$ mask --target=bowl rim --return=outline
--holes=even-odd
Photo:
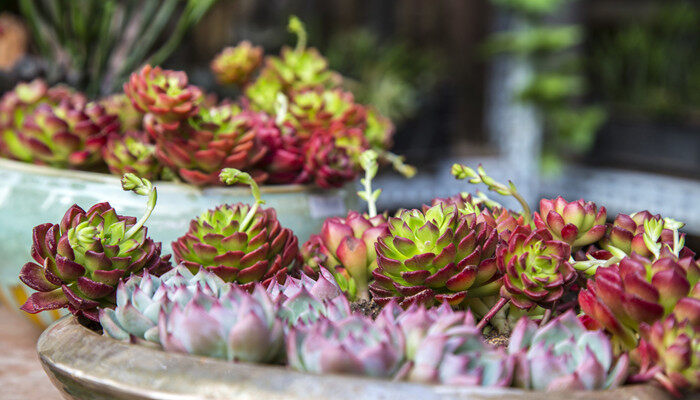
[[[57,177],[110,185],[116,187],[121,187],[119,183],[121,178],[115,175],[100,172],[63,169],[18,161],[0,157],[0,171],[5,170],[22,173],[50,177]],[[203,193],[239,195],[250,192],[248,187],[225,187],[211,186],[201,187],[181,182],[159,181],[154,181],[159,191],[185,191],[193,193]],[[294,184],[266,185],[262,184],[260,188],[261,192],[270,194],[279,193],[313,192],[321,194],[326,193],[331,193],[342,188],[323,189],[311,184]]]
[[[79,324],[75,318],[69,315],[55,322],[44,331],[37,342],[37,351],[43,367],[60,391],[70,387],[87,387],[120,399],[246,399],[250,398],[271,399],[323,399],[331,397],[343,400],[372,399],[394,399],[419,398],[423,400],[451,399],[460,400],[514,399],[525,400],[542,399],[545,392],[508,388],[463,387],[402,382],[349,375],[321,375],[301,372],[282,366],[229,362],[212,358],[168,352],[146,346],[118,341],[98,334]],[[546,398],[553,400],[653,400],[671,399],[670,395],[653,384],[627,385],[616,389],[597,391],[546,392]],[[171,379],[164,377],[162,371],[169,368],[173,374]]]

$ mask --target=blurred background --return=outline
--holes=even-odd
[[[569,199],[584,198],[606,206],[611,216],[645,209],[687,222],[686,231],[697,238],[700,232],[700,5],[697,1],[653,0],[266,0],[122,0],[132,7],[115,9],[116,0],[94,1],[42,0],[4,0],[0,23],[0,92],[12,88],[17,82],[41,76],[52,82],[66,82],[96,96],[118,90],[125,76],[145,60],[188,72],[193,82],[226,97],[227,93],[215,83],[208,67],[211,60],[222,48],[247,39],[272,53],[295,40],[285,29],[289,14],[296,14],[308,25],[310,46],[318,47],[334,68],[349,78],[346,83],[360,101],[373,104],[397,125],[394,150],[420,169],[418,175],[409,181],[388,170],[375,183],[384,190],[378,206],[389,209],[417,206],[435,197],[472,189],[450,177],[451,163],[483,164],[490,175],[500,180],[511,179],[534,205],[541,197],[560,194]],[[113,34],[114,21],[128,21],[120,35]]]

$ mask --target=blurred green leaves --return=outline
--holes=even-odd
[[[146,62],[158,64],[164,61],[178,46],[187,30],[199,21],[217,0],[19,0],[20,10],[32,29],[34,41],[40,53],[50,67],[49,78],[58,79],[65,78],[71,84],[85,91],[91,96],[104,95],[113,91],[121,85],[130,72]]]

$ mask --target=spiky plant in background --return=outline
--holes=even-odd
[[[206,212],[191,222],[188,232],[172,244],[173,251],[176,261],[195,271],[203,267],[215,273],[228,282],[237,282],[249,288],[256,282],[263,282],[266,287],[274,280],[281,282],[285,279],[287,272],[296,268],[301,258],[298,247],[298,240],[290,229],[282,227],[277,219],[274,209],[265,209],[260,207],[264,202],[261,198],[258,186],[250,175],[234,169],[224,169],[221,173],[221,180],[227,184],[245,184],[250,186],[255,202],[252,206],[247,204],[223,205]]]
[[[21,308],[26,312],[35,313],[45,310],[65,308],[77,316],[84,316],[94,321],[98,321],[98,307],[110,308],[115,306],[115,290],[120,279],[144,272],[159,275],[170,269],[169,256],[161,257],[161,244],[147,237],[147,229],[144,225],[154,208],[157,200],[157,193],[150,181],[128,174],[121,180],[124,190],[133,191],[137,194],[148,197],[147,209],[141,219],[118,215],[108,203],[98,203],[86,212],[75,204],[66,212],[60,224],[42,224],[33,229],[32,256],[36,262],[29,262],[21,269],[20,280],[36,291]]]

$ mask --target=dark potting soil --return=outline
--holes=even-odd
[[[376,318],[381,309],[381,307],[371,299],[370,300],[362,299],[351,303],[351,310],[354,312],[358,312],[364,315],[372,318]]]
[[[509,342],[509,337],[505,334],[499,333],[494,330],[484,335],[486,342],[495,346],[502,347],[507,347]]]

